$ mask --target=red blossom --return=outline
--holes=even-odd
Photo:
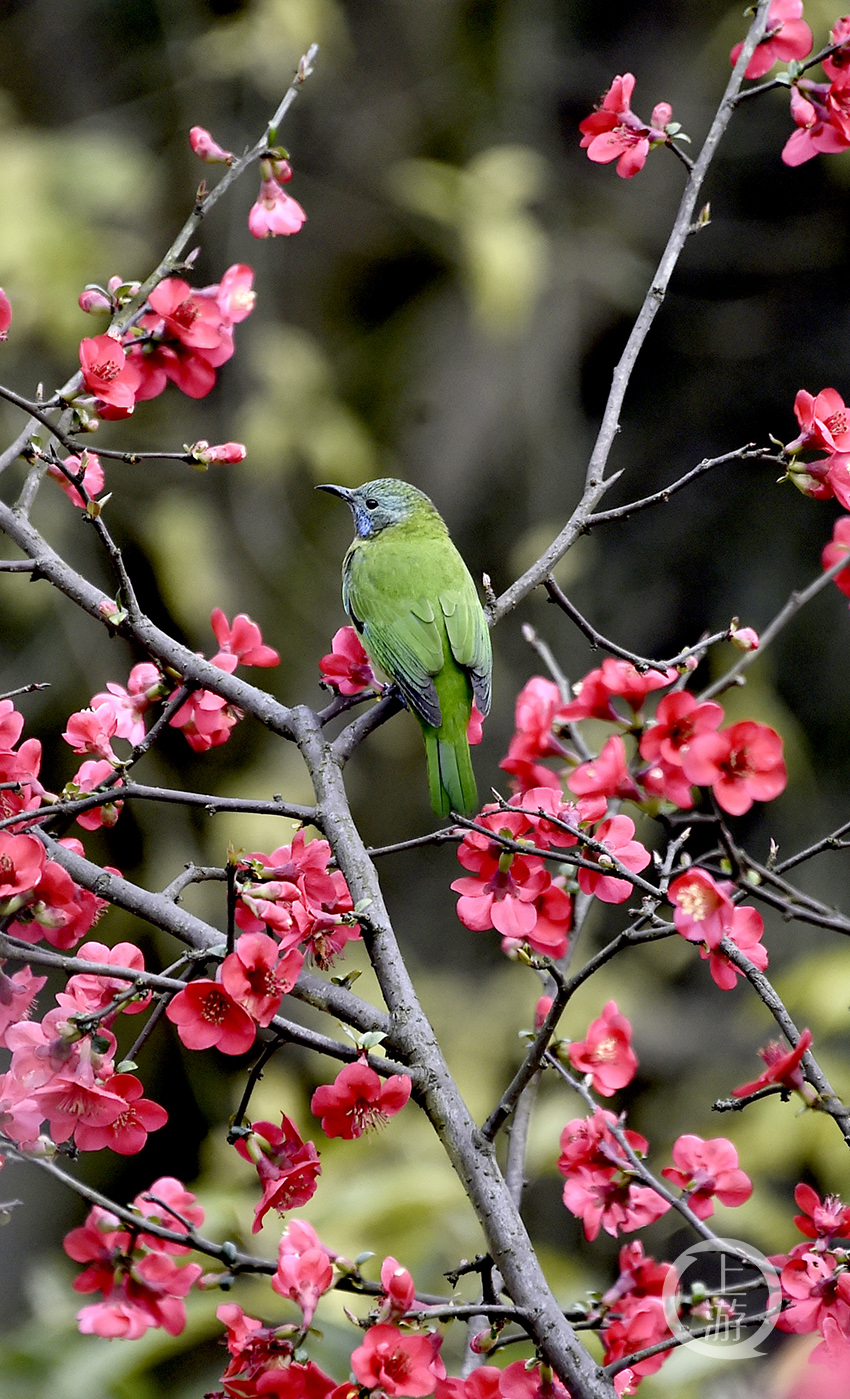
[[[617,159],[617,173],[623,178],[631,178],[642,169],[651,146],[666,143],[668,139],[664,127],[671,121],[672,111],[668,103],[659,103],[653,111],[651,125],[647,126],[632,112],[630,104],[635,82],[634,74],[627,73],[616,77],[598,109],[578,125],[582,133],[581,147],[586,149],[589,159],[597,163],[609,163]]]
[[[75,1129],[74,1142],[79,1150],[92,1151],[108,1147],[119,1155],[133,1155],[141,1151],[150,1132],[160,1129],[168,1121],[168,1113],[159,1104],[143,1097],[143,1085],[133,1074],[116,1074],[105,1081],[104,1089],[124,1099],[124,1108],[116,1118],[105,1124],[83,1122]]]
[[[403,1332],[390,1323],[379,1323],[368,1330],[362,1344],[351,1353],[351,1367],[357,1381],[366,1388],[372,1389],[379,1386],[390,1399],[400,1396],[419,1399],[434,1392],[438,1379],[445,1378],[445,1369],[438,1354],[441,1338]]]
[[[599,824],[595,832],[595,837],[618,862],[633,873],[637,873],[646,867],[651,858],[649,851],[639,842],[633,839],[635,828],[634,823],[628,816],[616,815]],[[594,895],[603,902],[616,904],[626,901],[633,893],[633,886],[628,880],[606,871],[604,867],[606,857],[588,849],[585,853],[586,858],[596,861],[603,867],[599,872],[581,867],[576,874],[581,892]]]
[[[198,295],[182,278],[170,277],[160,282],[149,295],[148,300],[152,309],[163,321],[168,331],[183,345],[193,350],[218,351],[223,343],[222,318],[217,304],[214,300]]]
[[[625,745],[621,735],[613,735],[608,739],[597,757],[579,765],[568,779],[567,784],[571,791],[582,797],[602,796],[608,798],[618,798],[640,800],[640,793],[628,767]]]
[[[821,558],[822,568],[825,571],[831,568],[844,556],[850,554],[850,515],[843,515],[836,520],[833,529],[832,541],[823,547]],[[850,567],[838,572],[833,580],[838,588],[846,595],[850,597]]]
[[[802,1057],[812,1043],[812,1032],[807,1028],[801,1032],[796,1046],[786,1052],[780,1042],[772,1042],[758,1052],[767,1067],[755,1080],[733,1089],[732,1097],[745,1097],[771,1085],[778,1085],[804,1093],[806,1087],[800,1067]]]
[[[238,1138],[235,1144],[240,1155],[256,1166],[263,1192],[256,1209],[252,1233],[261,1229],[265,1215],[270,1208],[282,1216],[285,1211],[304,1206],[314,1193],[321,1169],[317,1150],[312,1141],[304,1142],[294,1123],[282,1113],[280,1127],[265,1121],[254,1123],[249,1134]]]
[[[668,889],[668,899],[675,905],[674,924],[678,932],[689,941],[703,943],[713,948],[719,945],[731,926],[734,907],[730,897],[732,886],[725,882],[719,885],[708,872],[698,867],[692,867],[672,882]]]
[[[94,499],[104,487],[105,479],[103,469],[96,453],[86,450],[80,456],[68,455],[63,462],[64,471],[54,464],[48,464],[47,472],[58,484],[68,497],[72,504],[79,508],[85,508],[86,503],[76,484],[69,480],[66,472],[76,475],[82,473],[81,484],[90,499]]]
[[[132,413],[140,380],[138,369],[127,360],[123,346],[111,336],[105,334],[100,336],[81,340],[79,350],[81,369],[86,386],[99,402],[119,411],[122,417]]]
[[[678,691],[663,697],[658,705],[654,722],[642,735],[639,746],[640,756],[651,763],[661,760],[672,766],[680,766],[693,738],[698,734],[716,730],[723,721],[724,711],[720,705],[710,701],[702,703],[689,691]]]
[[[391,1117],[397,1114],[408,1101],[412,1087],[411,1078],[405,1074],[394,1074],[385,1082],[366,1064],[359,1061],[344,1067],[331,1085],[325,1085],[316,1089],[311,1100],[311,1111],[321,1119],[322,1129],[328,1137],[359,1138],[363,1132],[382,1125]]]
[[[713,1195],[726,1206],[737,1206],[744,1203],[752,1194],[752,1181],[738,1166],[738,1155],[732,1143],[724,1138],[704,1140],[694,1134],[683,1134],[674,1144],[672,1152],[674,1166],[662,1169],[662,1175],[685,1191],[689,1207],[701,1220],[710,1217],[714,1213]]]
[[[204,978],[191,982],[168,1003],[166,1015],[176,1025],[181,1042],[189,1049],[204,1049],[214,1046],[225,1054],[238,1055],[250,1049],[256,1034],[255,1022],[244,1008],[238,1004],[220,983]]]
[[[769,726],[750,721],[742,721],[716,733],[704,733],[696,736],[683,756],[682,766],[687,779],[699,786],[710,785],[718,805],[728,814],[741,815],[750,809],[754,801],[768,801],[779,795],[787,785],[787,772],[782,754],[783,746],[781,737]]]
[[[794,1223],[806,1238],[818,1241],[817,1248],[833,1247],[836,1240],[850,1238],[850,1209],[837,1196],[827,1195],[823,1201],[812,1187],[802,1182],[796,1186],[794,1194],[795,1201],[802,1213],[794,1217]]]
[[[554,788],[560,793],[560,782],[556,774],[537,761],[541,757],[564,757],[566,751],[558,735],[565,705],[557,684],[542,677],[535,676],[527,682],[518,695],[515,707],[515,733],[510,743],[507,757],[500,763],[500,767],[514,776],[521,790],[546,786]]]
[[[280,663],[279,653],[271,647],[263,643],[260,628],[245,614],[238,614],[231,625],[221,608],[214,608],[211,617],[211,624],[220,648],[219,653],[213,659],[213,664],[222,665],[222,657],[235,657],[239,664],[250,666],[273,667]]]
[[[802,432],[783,449],[790,455],[804,450],[815,449],[831,453],[850,451],[850,412],[838,392],[832,388],[826,388],[814,396],[803,389],[797,392],[793,408]]]
[[[761,941],[764,929],[763,919],[756,909],[747,906],[734,908],[731,923],[726,935],[749,959],[760,971],[768,967],[768,954]],[[700,955],[703,960],[708,959],[711,976],[720,989],[729,990],[735,988],[739,976],[744,975],[743,971],[730,961],[720,949],[714,950],[702,945]]]
[[[169,721],[170,726],[181,729],[188,744],[196,752],[203,753],[216,746],[220,746],[228,740],[232,729],[242,716],[241,711],[232,706],[222,697],[209,690],[198,690],[193,692]]]
[[[220,972],[221,984],[239,1005],[261,1026],[268,1026],[279,1008],[282,996],[292,990],[303,965],[304,955],[294,948],[282,954],[279,944],[263,933],[243,933],[236,941],[234,952],[225,957]]]
[[[631,1047],[631,1025],[628,1019],[620,1013],[616,1001],[611,1000],[604,1007],[601,1016],[591,1022],[584,1041],[573,1042],[568,1048],[571,1065],[582,1074],[591,1074],[593,1090],[608,1098],[632,1081],[639,1062]]]
[[[812,32],[808,24],[802,20],[803,0],[772,0],[767,15],[765,27],[765,37],[760,40],[745,70],[745,78],[755,79],[764,76],[777,61],[787,63],[805,58],[811,51],[813,40]],[[744,46],[742,41],[731,50],[730,63],[734,66]]]
[[[339,629],[332,638],[332,651],[319,660],[319,668],[324,681],[342,695],[353,696],[376,686],[375,676],[367,654],[354,627],[346,626]]]
[[[46,861],[45,847],[35,837],[27,835],[15,835],[6,830],[0,832],[0,900],[9,900],[34,890],[41,878]],[[12,908],[6,907],[4,913],[12,912]]]
[[[591,1241],[597,1237],[600,1227],[613,1236],[642,1227],[663,1215],[671,1207],[652,1188],[636,1184],[631,1173],[631,1163],[610,1128],[617,1120],[613,1113],[598,1108],[591,1118],[569,1121],[561,1133],[558,1169],[566,1178],[563,1194],[564,1205],[574,1214],[582,1219],[586,1238]],[[649,1150],[647,1140],[636,1132],[625,1130],[625,1138],[630,1148],[641,1157]]]

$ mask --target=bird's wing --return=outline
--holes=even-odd
[[[368,652],[390,679],[397,683],[405,700],[424,723],[439,728],[442,722],[441,708],[433,678],[443,667],[445,660],[441,630],[432,605],[424,598],[409,597],[410,577],[408,572],[404,587],[388,586],[386,578],[375,577],[370,554],[352,551],[346,562],[343,585],[343,602],[352,621],[362,636]]]
[[[471,578],[468,573],[461,588],[441,591],[439,600],[452,653],[456,661],[468,672],[479,712],[485,717],[489,711],[491,696],[492,653],[489,631],[484,613],[475,591]]]

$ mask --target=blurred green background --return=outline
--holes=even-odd
[[[255,242],[245,226],[256,183],[246,177],[203,225],[195,284],[214,282],[236,260],[254,266],[259,299],[211,396],[193,403],[172,387],[124,424],[103,427],[91,444],[158,450],[204,439],[245,441],[247,461],[200,475],[175,464],[107,465],[108,517],[149,614],[194,648],[212,654],[211,607],[249,612],[284,658],[279,670],[253,673],[285,702],[323,703],[316,664],[343,618],[338,579],[350,518],[313,485],[400,474],[433,495],[472,571],[504,589],[556,533],[576,500],[614,366],[669,230],[684,172],[662,151],[629,183],[585,160],[576,128],[618,72],[634,71],[639,114],[666,98],[698,149],[728,75],[728,50],[745,29],[739,6],[666,0],[614,8],[589,0],[0,0],[0,278],[16,314],[0,363],[3,381],[25,395],[63,382],[77,363],[77,341],[101,328],[75,304],[84,283],[145,276],[188,213],[202,169],[188,150],[187,128],[199,123],[236,151],[258,136],[310,41],[322,44],[317,68],[281,132],[309,222],[296,238]],[[634,379],[611,464],[625,473],[607,505],[659,488],[708,455],[797,433],[791,409],[797,388],[850,390],[849,154],[786,170],[778,154],[791,128],[785,95],[771,94],[736,117],[706,186],[713,222],[689,243]],[[771,1099],[732,1121],[711,1116],[710,1102],[758,1072],[754,1050],[773,1036],[768,1014],[745,989],[722,994],[683,942],[616,961],[576,997],[565,1031],[577,1038],[611,995],[633,1019],[641,1076],[620,1099],[662,1166],[678,1133],[731,1134],[758,1188],[741,1211],[718,1210],[718,1228],[772,1253],[795,1243],[790,1190],[801,1177],[850,1197],[847,1153],[832,1123]],[[776,485],[773,467],[738,463],[712,474],[664,508],[583,538],[558,570],[575,603],[608,635],[645,655],[669,655],[736,616],[760,630],[793,589],[814,577],[837,510]],[[223,1368],[213,1293],[192,1299],[186,1335],[113,1345],[75,1335],[76,1298],[56,1240],[83,1216],[76,1199],[9,1165],[1,1195],[25,1200],[0,1235],[0,1396],[198,1396]],[[361,1143],[325,1143],[306,1110],[310,1092],[332,1069],[292,1052],[265,1076],[253,1115],[290,1111],[323,1150],[323,1180],[305,1215],[341,1253],[393,1252],[427,1289],[482,1241],[417,1109]],[[473,1112],[485,1116],[518,1060],[538,989],[533,974],[502,959],[495,936],[467,932],[453,914],[454,851],[446,848],[384,859],[381,872],[402,943]],[[730,715],[772,722],[785,736],[792,781],[784,797],[737,825],[760,857],[773,836],[786,854],[848,818],[850,623],[844,601],[830,588],[749,671],[746,689],[727,698]],[[84,1156],[79,1174],[126,1199],[164,1171],[197,1183],[214,1236],[241,1236],[250,1226],[254,1176],[223,1139],[241,1081],[231,1062],[186,1055],[164,1030],[142,1053],[140,1074],[173,1115],[139,1160]],[[2,689],[49,680],[20,706],[45,747],[44,780],[60,788],[78,764],[59,736],[69,713],[140,659],[43,585],[0,575]],[[187,861],[222,864],[228,843],[266,852],[290,839],[288,823],[136,807],[86,848],[152,887],[164,887]],[[591,1248],[560,1204],[557,1133],[581,1106],[547,1084],[532,1125],[526,1216],[564,1302],[613,1279],[617,1245],[605,1235]],[[767,917],[771,967],[798,1023],[811,1026],[824,1068],[846,1094],[850,958],[837,937]],[[371,737],[349,766],[351,800],[367,840],[384,844],[431,827],[419,730],[402,715]],[[170,731],[139,778],[223,793],[310,800],[297,755],[248,722],[223,747],[199,759]],[[475,760],[482,792],[500,781],[517,689],[540,667],[519,633],[531,621],[575,680],[601,659],[538,595],[496,629],[495,708]],[[57,547],[107,587],[106,568],[80,515],[48,481],[34,517]],[[682,1353],[640,1389],[647,1397],[724,1395],[733,1379]],[[850,891],[846,854],[837,852],[800,871],[803,887],[839,904]],[[353,1333],[329,1301],[317,1358],[341,1377]],[[140,939],[150,957],[166,961],[172,950],[115,912],[97,936]],[[670,1258],[689,1241],[668,1217],[649,1231],[648,1246]],[[231,1297],[267,1319],[283,1314],[264,1285],[246,1285]],[[779,1382],[773,1357],[735,1375],[736,1395]],[[587,926],[585,953],[622,925],[623,914],[600,906]],[[220,890],[191,892],[186,904],[221,924]],[[820,0],[805,9],[820,44],[837,14]],[[20,428],[20,415],[0,405],[3,443]],[[2,485],[11,500],[23,476],[16,466]],[[272,1219],[260,1240],[273,1253],[278,1229]]]

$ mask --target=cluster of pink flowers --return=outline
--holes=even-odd
[[[843,1366],[845,1377],[850,1349],[850,1272],[848,1266],[850,1231],[850,1208],[833,1195],[821,1198],[810,1185],[799,1183],[794,1198],[801,1212],[793,1221],[806,1239],[787,1254],[773,1256],[770,1261],[780,1270],[780,1286],[787,1305],[775,1321],[779,1330],[799,1334],[818,1333],[822,1339],[809,1356],[811,1361],[837,1368]]]
[[[764,930],[763,918],[753,907],[733,904],[734,885],[725,881],[717,883],[708,872],[699,867],[692,867],[669,885],[668,897],[674,908],[674,924],[678,932],[687,940],[699,945],[701,958],[708,959],[711,977],[722,990],[734,989],[741,972],[722,951],[720,945],[725,937],[748,957],[760,971],[768,966],[768,953],[761,941]]]
[[[850,68],[848,64],[850,49],[844,41],[850,41],[850,15],[838,20],[830,33],[830,44],[845,44],[823,60],[822,67],[829,81],[821,83],[802,78],[796,79],[791,88],[790,110],[796,129],[788,139],[782,151],[782,161],[793,168],[821,154],[838,153],[850,148]],[[811,48],[811,41],[804,51],[793,56],[802,58]],[[793,0],[783,0],[786,6],[793,4]]]
[[[203,1273],[200,1264],[174,1261],[190,1251],[187,1246],[129,1226],[97,1205],[90,1212],[84,1225],[71,1231],[64,1240],[65,1252],[76,1262],[86,1265],[73,1284],[75,1291],[85,1294],[101,1292],[104,1300],[84,1307],[78,1314],[79,1329],[84,1333],[110,1338],[137,1339],[152,1327],[165,1329],[170,1335],[179,1335],[185,1325],[185,1297]],[[132,1207],[142,1225],[146,1219],[182,1235],[203,1223],[204,1213],[192,1194],[174,1177],[162,1177],[133,1201]]]
[[[652,809],[653,799],[661,798],[685,810],[694,806],[693,786],[710,787],[719,806],[732,815],[744,814],[756,800],[767,801],[780,794],[787,782],[780,737],[769,727],[749,720],[722,728],[723,708],[714,702],[701,703],[687,691],[675,691],[660,699],[654,720],[647,721],[642,711],[647,695],[676,681],[676,672],[639,671],[628,662],[608,659],[576,685],[577,699],[565,705],[555,683],[534,676],[521,691],[516,704],[516,732],[501,767],[512,774],[520,790],[532,785],[560,788],[562,777],[539,761],[549,756],[569,757],[562,738],[568,724],[589,718],[617,724],[626,732],[641,732],[637,756],[645,761],[630,764],[623,735],[617,733],[607,740],[598,756],[575,767],[567,779],[567,787],[580,798],[628,799]],[[622,701],[629,713],[618,713],[615,702]]]
[[[636,1183],[631,1162],[610,1128],[618,1124],[615,1114],[597,1107],[592,1116],[568,1121],[561,1134],[558,1170],[565,1178],[562,1200],[569,1211],[582,1220],[586,1239],[593,1241],[601,1228],[614,1237],[621,1232],[631,1232],[653,1222],[669,1210],[670,1204],[649,1186]],[[642,1135],[626,1128],[625,1138],[630,1148],[642,1158],[648,1151],[648,1142]]]
[[[673,1264],[655,1260],[645,1255],[642,1242],[634,1240],[620,1248],[618,1279],[601,1297],[602,1326],[600,1334],[604,1347],[604,1364],[612,1364],[668,1338],[670,1333],[663,1297],[664,1290],[676,1282],[676,1271]],[[614,1380],[618,1394],[633,1394],[644,1376],[658,1371],[669,1357],[669,1351],[662,1351],[619,1372]]]
[[[280,1242],[277,1265],[271,1284],[276,1293],[294,1302],[301,1312],[301,1327],[290,1324],[268,1327],[233,1303],[218,1307],[217,1315],[227,1329],[227,1345],[231,1357],[222,1377],[223,1393],[230,1399],[257,1399],[266,1394],[282,1399],[354,1399],[365,1391],[373,1391],[387,1399],[423,1399],[443,1386],[464,1382],[447,1381],[445,1367],[439,1355],[442,1338],[431,1330],[411,1330],[410,1313],[423,1312],[416,1304],[413,1278],[392,1256],[384,1259],[380,1274],[382,1291],[364,1338],[350,1356],[354,1382],[338,1383],[313,1363],[295,1359],[299,1341],[312,1319],[319,1299],[336,1283],[335,1266],[342,1274],[351,1272],[354,1266],[328,1248],[306,1221],[292,1220]],[[526,1399],[525,1393],[507,1389],[505,1399]],[[561,1387],[556,1399],[569,1399]],[[405,1330],[396,1323],[407,1316]],[[449,1399],[449,1390],[443,1389],[443,1399]]]
[[[720,728],[725,714],[719,703],[701,702],[688,691],[674,691],[662,696],[653,719],[643,715],[647,697],[678,679],[676,671],[638,670],[626,661],[608,659],[576,685],[576,699],[565,703],[556,684],[537,675],[524,686],[516,702],[516,730],[501,768],[510,773],[517,790],[509,803],[485,806],[475,824],[485,829],[466,832],[457,855],[468,874],[451,885],[460,896],[456,912],[465,926],[475,930],[494,928],[502,935],[504,951],[511,953],[524,943],[541,954],[560,957],[566,949],[572,911],[566,876],[551,876],[545,866],[546,850],[555,855],[573,846],[581,862],[574,875],[577,888],[606,902],[623,903],[634,891],[629,874],[637,875],[650,863],[650,852],[635,837],[634,821],[620,812],[609,816],[609,802],[627,800],[653,812],[661,799],[686,810],[694,806],[694,786],[710,788],[718,805],[729,814],[744,814],[756,800],[769,800],[784,790],[787,780],[780,736],[768,726],[748,720]],[[761,964],[761,919],[752,909],[736,909],[723,890],[728,916],[707,950],[718,985],[735,979],[729,963],[714,950],[726,933]],[[568,726],[588,718],[616,725],[623,731],[609,737],[596,757],[569,767]],[[625,736],[638,735],[637,750],[629,759]],[[543,759],[559,758],[560,771],[548,767]],[[563,800],[563,781],[576,800]],[[707,944],[704,932],[692,940]]]
[[[631,178],[643,168],[650,148],[670,143],[667,129],[672,119],[672,108],[668,102],[660,102],[653,109],[649,124],[644,123],[631,109],[631,100],[635,84],[634,74],[627,73],[616,77],[597,109],[578,126],[582,133],[581,147],[587,150],[588,159],[596,163],[608,163],[617,160],[617,174],[623,178]]]
[[[132,983],[122,978],[80,973],[71,977],[56,998],[57,1004],[40,1022],[29,1018],[34,998],[45,982],[25,968],[8,978],[2,972],[5,1001],[0,1019],[0,1045],[12,1053],[8,1069],[0,1079],[0,1124],[3,1132],[25,1150],[41,1150],[40,1134],[45,1123],[53,1144],[71,1142],[77,1150],[94,1151],[107,1147],[124,1156],[141,1151],[149,1133],[164,1126],[168,1115],[161,1106],[143,1097],[143,1087],[136,1075],[116,1071],[117,1043],[110,1027],[120,1009],[131,1014],[143,1009],[150,997],[126,1001],[111,1009],[114,1000],[132,989]],[[95,942],[82,944],[78,957],[143,972],[142,953],[133,944],[119,943],[112,949]],[[90,1038],[82,1023],[88,1017],[97,1017],[98,1037]]]
[[[135,746],[145,738],[145,714],[157,701],[166,700],[173,691],[156,665],[144,661],[132,668],[126,686],[107,681],[106,691],[93,695],[89,707],[70,715],[63,737],[75,753],[89,755],[65,790],[66,797],[90,793],[119,769],[122,765],[111,744],[118,737]],[[231,731],[242,716],[240,710],[212,691],[202,689],[193,691],[183,705],[170,717],[170,726],[181,729],[191,748],[198,753],[227,742]],[[231,626],[221,609],[215,608],[210,621],[220,648],[210,663],[231,674],[238,665],[269,667],[279,664],[279,653],[263,643],[259,627],[244,614],[236,615]],[[122,804],[118,801],[89,809],[76,818],[85,830],[115,823]],[[112,784],[117,788],[122,784],[120,778]]]
[[[294,834],[291,845],[277,848],[268,855],[256,851],[240,860],[240,879],[236,913],[236,924],[246,932],[270,932],[285,950],[300,946],[321,969],[327,969],[348,941],[359,938],[360,927],[352,918],[352,899],[341,871],[329,869],[331,851],[328,842],[322,839],[305,842],[303,831]]]
[[[99,417],[108,419],[127,418],[137,403],[160,395],[170,381],[191,398],[205,397],[215,384],[217,369],[234,355],[233,328],[252,312],[255,300],[252,269],[245,264],[233,264],[218,283],[195,290],[181,277],[168,277],[158,284],[148,297],[149,310],[122,336],[111,332],[81,340],[80,361],[85,388],[93,398],[93,408]],[[113,307],[112,296],[124,284],[117,278],[111,280],[106,294],[86,290],[80,299],[83,309],[94,312]]]
[[[275,939],[263,933],[243,933],[236,941],[234,951],[226,956],[218,969],[216,979],[200,978],[192,981],[169,1001],[166,1012],[186,1048],[197,1050],[215,1047],[229,1056],[247,1052],[254,1042],[258,1026],[268,1026],[278,1011],[282,997],[293,988],[303,965],[304,954],[295,948],[283,949]]]

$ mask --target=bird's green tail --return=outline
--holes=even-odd
[[[460,733],[451,736],[446,732],[449,726],[444,724],[441,730],[423,725],[431,802],[436,815],[446,817],[453,811],[466,815],[474,813],[478,807],[477,789],[464,725]]]

